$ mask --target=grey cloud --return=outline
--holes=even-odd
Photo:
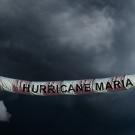
[[[28,78],[26,71],[32,76],[37,76],[33,73],[29,73],[29,70],[21,68],[28,61],[35,61],[35,64],[29,64],[26,68],[32,68],[31,65],[39,64],[37,71],[41,77],[43,73],[46,74],[46,70],[50,69],[50,72],[60,72],[60,76],[65,73],[65,79],[76,78],[73,76],[80,76],[79,73],[84,71],[84,74],[89,74],[94,72],[90,70],[96,70],[97,74],[103,74],[105,70],[108,71],[107,73],[111,72],[116,61],[111,49],[113,41],[113,30],[115,26],[115,21],[108,13],[109,9],[105,8],[101,9],[94,9],[89,13],[79,13],[80,8],[70,6],[69,2],[65,1],[64,2],[50,1],[43,1],[35,2],[31,1],[25,2],[21,2],[15,1],[11,2],[7,1],[2,1],[4,6],[8,6],[7,10],[11,12],[5,11],[6,7],[1,9],[1,13],[4,12],[3,16],[7,16],[7,19],[0,18],[3,22],[3,26],[1,26],[2,34],[2,40],[5,39],[1,44],[1,49],[5,51],[5,52],[9,50],[9,57],[5,56],[2,57],[3,64],[8,63],[15,63],[13,64],[9,64],[9,75],[15,68],[18,78],[20,73],[21,75],[20,69],[22,70]],[[69,70],[68,76],[65,69],[68,63],[72,69],[78,68],[78,73],[74,73]],[[31,54],[31,58],[27,58],[25,57],[28,53]],[[20,54],[23,50],[25,56],[21,56]],[[98,61],[99,58],[102,59],[103,63]],[[86,77],[84,78],[90,77],[85,75],[81,77]],[[109,59],[104,60],[108,55]],[[62,80],[64,77],[57,77]],[[19,57],[24,57],[23,60]],[[8,32],[6,29],[8,25]],[[61,62],[61,55],[63,60]],[[45,79],[49,79],[48,77],[46,78],[42,77]],[[58,65],[64,65],[62,67]],[[39,71],[42,70],[41,74]],[[103,67],[107,67],[107,70],[105,68]],[[2,68],[2,70],[7,70]],[[13,53],[16,52],[16,55]],[[43,72],[43,68],[45,69]],[[4,71],[5,73],[8,71]]]
[[[60,47],[67,46],[75,51],[74,52],[79,50],[80,54],[88,54],[89,59],[84,60],[85,62],[88,67],[92,67],[97,70],[103,72],[106,70],[105,72],[111,72],[112,68],[115,63],[115,56],[111,53],[112,49],[113,41],[113,31],[115,24],[115,20],[112,18],[106,15],[106,9],[100,10],[102,11],[95,10],[89,14],[79,14],[75,13],[74,9],[69,9],[69,11],[64,12],[56,14],[53,18],[52,16],[52,22],[56,23],[54,25],[56,28],[55,32],[54,37],[56,41],[62,46]],[[91,50],[95,52],[95,56],[93,58],[91,54]],[[107,52],[104,56],[103,52]],[[91,62],[91,56],[92,60]]]
[[[7,112],[7,110],[6,106],[5,106],[3,101],[0,101],[0,121],[9,121],[9,120],[11,116],[11,114]]]

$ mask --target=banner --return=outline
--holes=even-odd
[[[4,77],[0,77],[0,90],[8,91],[8,92],[24,94],[33,95],[45,96],[54,95],[77,95],[82,94],[97,93],[101,93],[118,91],[127,90],[131,88],[135,87],[135,75],[127,75],[123,76],[118,76],[106,78],[96,79],[75,80],[57,81],[48,81],[44,82],[38,81],[28,81],[16,79],[13,79]]]

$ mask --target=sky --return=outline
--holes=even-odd
[[[7,77],[34,81],[38,80],[42,81],[55,80],[71,80],[106,77],[117,75],[130,74],[134,74],[135,62],[134,58],[135,44],[135,1],[133,0],[75,0],[31,0],[0,0],[0,75]],[[48,134],[67,134],[104,135],[108,134],[113,135],[135,135],[135,116],[134,97],[135,93],[133,89],[125,92],[102,94],[95,94],[75,97],[73,96],[36,97],[35,97],[6,93],[1,93],[0,100],[0,133],[27,134],[37,134],[41,135]]]

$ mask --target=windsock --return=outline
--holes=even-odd
[[[93,79],[75,80],[54,81],[44,81],[46,82],[40,81],[28,81],[16,79],[13,79],[5,77],[0,77],[0,90],[2,91],[6,91],[14,93],[32,95],[42,96],[59,95],[76,95],[94,93],[100,93],[113,92],[118,91],[127,90],[131,88],[135,87],[135,75],[126,75],[122,76],[117,76],[105,78]]]

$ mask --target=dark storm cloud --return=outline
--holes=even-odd
[[[36,80],[40,79],[45,80],[72,79],[76,79],[94,77],[99,75],[110,74],[115,73],[120,66],[116,64],[118,59],[114,53],[116,51],[113,44],[115,42],[114,35],[116,20],[113,16],[114,8],[117,4],[111,1],[77,1],[77,0],[73,2],[64,0],[65,1],[49,0],[51,1],[44,0],[46,1],[18,1],[14,0],[10,1],[6,0],[7,1],[2,0],[0,4],[1,6],[0,12],[1,16],[0,18],[1,22],[0,26],[1,44],[1,74],[3,75],[25,79],[32,79]],[[119,4],[119,0],[117,3]]]
[[[108,76],[110,75],[128,73],[134,73],[134,25],[134,9],[135,3],[131,0],[127,1],[119,0],[116,1],[112,0],[49,0],[40,0],[36,1],[32,0],[0,0],[0,59],[1,63],[0,70],[0,75],[16,78],[31,80],[44,80],[79,79]],[[96,95],[81,97],[54,97],[45,99],[41,98],[26,97],[22,96],[17,101],[11,101],[14,103],[7,102],[8,109],[13,112],[12,126],[15,127],[18,123],[21,128],[23,123],[29,123],[23,127],[27,129],[24,130],[25,133],[30,124],[34,127],[33,130],[44,129],[44,123],[48,133],[53,132],[50,128],[53,123],[54,132],[58,130],[59,125],[61,125],[62,132],[67,129],[72,130],[72,126],[77,125],[74,130],[75,131],[95,134],[114,134],[114,130],[116,130],[117,134],[132,133],[132,129],[134,124],[134,108],[132,102],[135,102],[131,91],[128,93],[123,93],[107,95]],[[23,121],[19,124],[17,120]],[[46,107],[44,108],[41,104],[42,104]],[[128,106],[128,109],[124,106]],[[35,118],[33,123],[33,117]]]
[[[2,61],[1,74],[14,76],[19,78],[32,79],[42,79],[46,80],[50,79],[68,79],[87,78],[91,75],[92,78],[97,74],[104,74],[104,70],[109,73],[115,62],[115,57],[111,52],[113,39],[114,19],[107,14],[108,9],[105,8],[101,9],[92,9],[90,14],[80,10],[85,7],[80,7],[73,5],[67,1],[62,1],[58,2],[54,0],[49,1],[37,1],[39,2],[31,1],[20,2],[16,1],[1,1],[1,23],[0,27],[1,31],[1,52],[2,50],[1,57]],[[4,68],[8,63],[8,68]],[[82,1],[77,3],[79,3],[83,5]],[[97,72],[95,75],[95,71]]]

